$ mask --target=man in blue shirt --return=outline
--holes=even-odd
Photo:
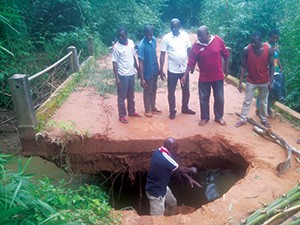
[[[146,194],[149,200],[150,204],[150,215],[163,215],[165,210],[165,203],[166,203],[169,214],[174,216],[177,205],[177,201],[173,194],[168,186],[170,181],[171,176],[173,171],[180,173],[186,177],[192,187],[195,185],[199,187],[203,187],[199,183],[192,179],[187,173],[197,173],[197,168],[193,167],[188,168],[188,167],[179,166],[177,162],[171,156],[176,155],[179,148],[179,145],[174,137],[169,137],[164,141],[163,146],[156,150],[152,155],[150,169],[148,173],[146,185]]]
[[[156,39],[153,35],[153,27],[150,25],[145,25],[144,30],[144,38],[140,42],[138,46],[138,54],[140,74],[141,81],[141,85],[144,90],[143,96],[145,112],[145,116],[150,118],[154,114],[161,114],[161,110],[156,107],[156,97],[158,73],[159,69],[158,68],[158,62],[156,52]]]

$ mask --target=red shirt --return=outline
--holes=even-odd
[[[268,83],[270,80],[268,65],[269,65],[268,59],[269,57],[269,48],[268,44],[264,43],[263,45],[263,49],[262,54],[258,55],[254,53],[252,45],[248,45],[248,54],[247,65],[248,75],[246,79],[247,82],[254,84],[261,84]]]
[[[214,39],[207,45],[202,44],[198,41],[194,43],[192,47],[189,55],[188,64],[189,67],[194,68],[197,62],[200,70],[199,75],[199,81],[204,82],[212,82],[217,81],[225,79],[224,78],[222,63],[222,57],[227,58],[229,57],[229,53],[225,46],[223,40],[218,36],[214,36]]]

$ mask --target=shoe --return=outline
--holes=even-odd
[[[218,119],[215,119],[215,122],[219,123],[220,125],[225,126],[227,125],[226,121],[222,118]]]
[[[239,121],[233,126],[238,127],[242,126],[247,123],[244,121],[240,121],[242,120]]]
[[[152,113],[151,112],[147,112],[143,114],[146,116],[144,117],[151,118],[152,117]]]
[[[119,121],[124,124],[128,124],[129,122],[126,117],[122,117],[118,119],[120,120]]]
[[[182,114],[184,114],[195,115],[196,113],[196,112],[190,109],[186,109],[188,110],[182,110]]]
[[[161,115],[162,114],[162,110],[161,110],[157,108],[153,109],[152,112],[154,114]]]
[[[134,113],[129,115],[131,117],[141,117],[141,115],[139,113],[135,112]]]
[[[169,117],[171,120],[175,119],[176,115],[177,114],[171,113],[169,116]]]
[[[198,124],[199,126],[203,126],[209,121],[204,119],[202,120],[200,120]]]
[[[267,128],[271,128],[271,126],[268,122],[267,120],[263,120],[265,121],[261,121],[261,124],[265,126]]]

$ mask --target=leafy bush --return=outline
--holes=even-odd
[[[90,185],[83,185],[77,188],[72,189],[68,188],[65,181],[61,181],[59,186],[55,186],[46,178],[37,182],[24,173],[30,162],[30,158],[23,168],[20,159],[18,172],[13,172],[6,169],[5,165],[7,158],[12,156],[4,155],[0,155],[0,218],[1,224],[68,224],[72,223],[89,224],[116,224],[117,220],[110,216],[110,212],[111,208],[108,203],[108,197],[106,193],[101,191],[99,187]]]

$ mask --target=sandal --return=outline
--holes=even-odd
[[[150,118],[152,117],[152,113],[150,112],[146,112],[144,113],[145,117]]]
[[[141,117],[141,115],[139,113],[135,112],[134,113],[129,115],[131,117]]]
[[[162,110],[161,110],[157,108],[156,108],[152,110],[152,113],[155,114],[159,115],[162,114]]]
[[[218,119],[217,119],[214,121],[220,124],[220,125],[225,126],[227,125],[226,121],[222,118]]]
[[[126,117],[122,117],[118,119],[120,120],[119,121],[124,124],[128,124],[129,122]]]
[[[204,119],[202,120],[200,120],[198,124],[199,126],[203,126],[209,121]]]
[[[267,128],[271,128],[271,126],[268,122],[267,120],[263,120],[265,121],[261,121],[261,124],[265,126]]]
[[[242,120],[239,121],[233,126],[238,127],[242,126],[247,123],[244,121],[240,121]]]

